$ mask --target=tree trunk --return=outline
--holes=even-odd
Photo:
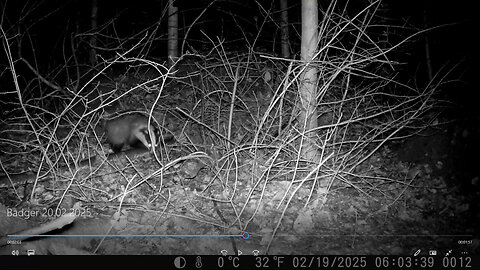
[[[316,132],[310,131],[318,126],[317,121],[316,101],[317,87],[317,72],[316,68],[312,63],[313,58],[317,49],[318,41],[318,7],[317,0],[302,0],[302,29],[301,52],[301,59],[307,67],[301,76],[300,90],[300,111],[299,122],[304,132],[304,138],[301,147],[301,153],[303,158],[311,161],[315,161],[317,157],[317,153],[314,142],[316,138]]]
[[[431,44],[430,39],[430,31],[427,31],[424,35],[425,60],[426,62],[428,78],[428,82],[431,82],[433,79],[433,68],[432,66],[430,44]],[[428,6],[429,2],[425,2],[424,4],[423,17],[423,23],[424,29],[428,29],[429,28],[428,21],[429,23],[427,10],[432,7]]]
[[[168,63],[170,67],[173,65],[178,58],[178,9],[174,4],[174,0],[169,0],[168,17]]]
[[[281,49],[282,57],[288,59],[290,58],[289,41],[288,19],[288,0],[281,0],[280,2],[281,16]]]
[[[97,63],[97,58],[96,53],[97,41],[95,33],[94,35],[94,30],[95,32],[97,27],[98,5],[97,0],[92,0],[91,6],[90,21],[92,34],[91,35],[89,43],[90,43],[89,60],[90,64],[94,67]]]

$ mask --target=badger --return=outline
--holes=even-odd
[[[158,144],[160,135],[159,130],[154,124],[155,123],[152,119],[150,126],[148,124],[148,117],[137,113],[133,114],[124,114],[106,121],[105,128],[106,139],[114,153],[120,152],[126,145],[135,148],[146,148],[152,151]]]

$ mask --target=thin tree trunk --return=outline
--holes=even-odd
[[[425,58],[427,69],[428,78],[428,82],[431,82],[433,78],[433,70],[430,51],[431,53],[430,46],[430,37],[429,32],[431,31],[427,31],[424,35],[425,37],[425,41],[424,45],[425,51]],[[423,20],[424,28],[428,30],[428,15],[427,10],[429,2],[426,1],[424,4]]]
[[[302,157],[307,160],[315,161],[317,157],[317,153],[314,142],[316,132],[310,131],[318,126],[317,119],[316,103],[317,81],[317,70],[315,66],[311,64],[317,48],[318,42],[318,7],[317,0],[302,0],[302,29],[301,52],[301,59],[307,66],[301,77],[300,92],[300,111],[299,122],[304,128],[305,135],[301,149]]]
[[[290,59],[289,40],[288,19],[288,0],[281,0],[280,2],[281,16],[281,47],[282,57],[285,58]]]
[[[95,31],[97,27],[98,20],[97,15],[98,17],[98,5],[97,0],[92,0],[91,6],[90,23],[92,34],[89,41],[90,45],[89,57],[89,61],[92,66],[95,66],[97,63],[96,49],[97,45],[97,41],[96,36],[93,31]]]
[[[174,4],[174,0],[169,0],[168,17],[168,59],[169,59],[168,63],[170,67],[173,65],[178,58],[178,9]]]

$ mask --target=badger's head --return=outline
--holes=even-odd
[[[152,125],[148,126],[146,126],[141,128],[136,136],[141,143],[151,151],[154,151],[155,147],[159,146],[158,145],[160,135],[159,130],[156,126]]]

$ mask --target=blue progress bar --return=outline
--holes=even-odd
[[[38,235],[6,235],[9,237],[241,237],[245,239],[249,239],[249,235],[246,231],[242,234],[234,235],[48,235],[44,234]]]

